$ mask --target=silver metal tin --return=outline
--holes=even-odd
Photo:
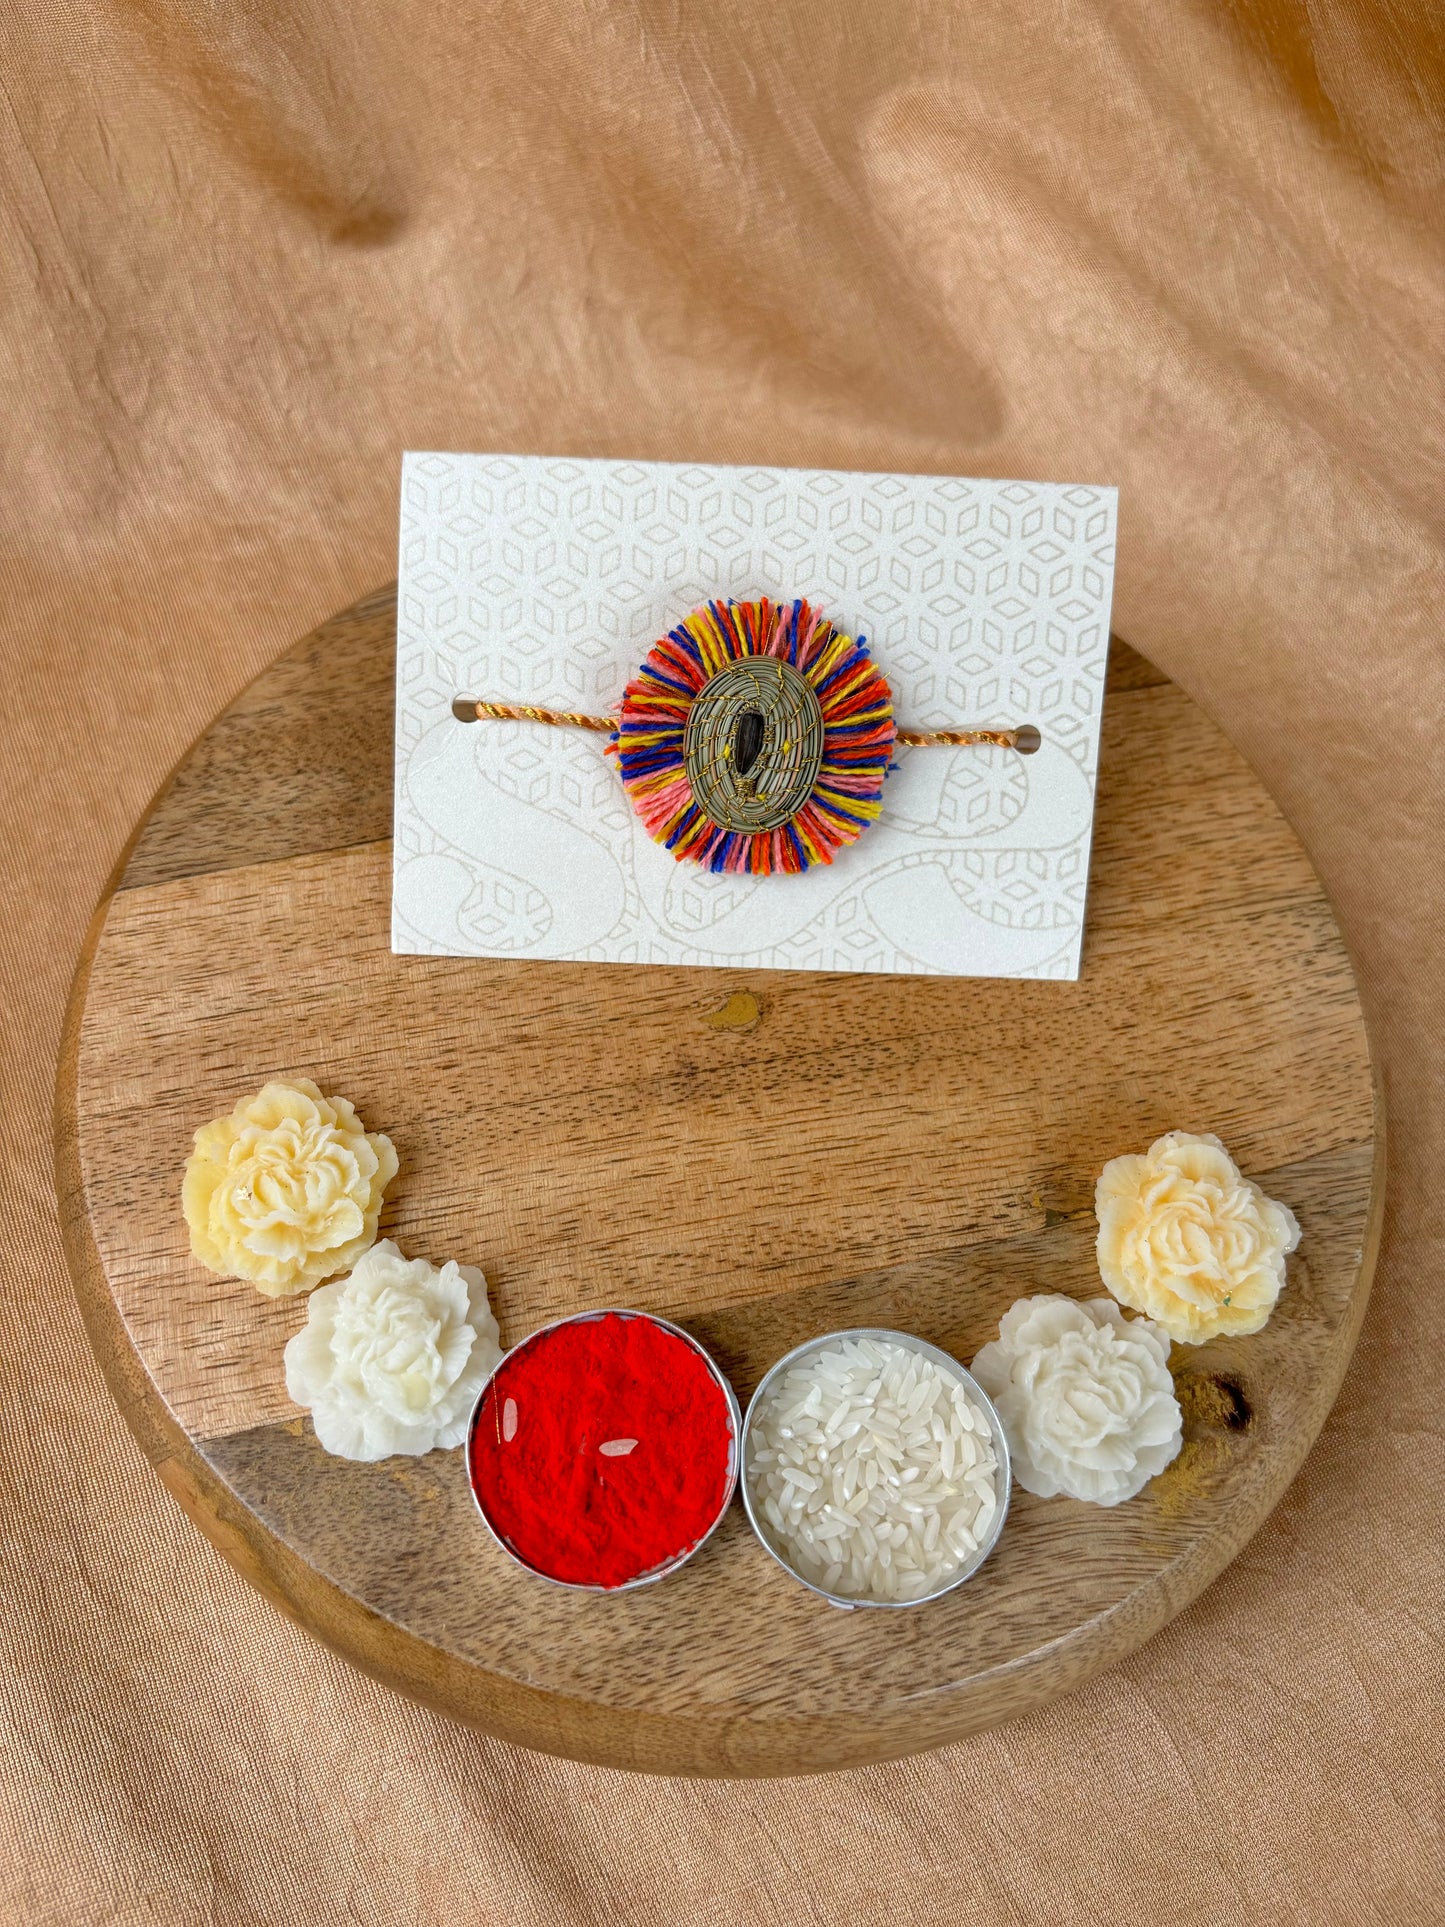
[[[747,1407],[742,1430],[740,1487],[744,1510],[761,1545],[793,1579],[839,1609],[908,1608],[925,1605],[956,1589],[977,1572],[994,1549],[1005,1522],[1011,1497],[1012,1475],[1007,1441],[993,1403],[974,1378],[951,1354],[910,1334],[879,1328],[855,1328],[826,1334],[799,1345],[775,1362],[759,1383]],[[936,1591],[915,1600],[880,1600],[856,1598],[832,1593],[800,1574],[773,1542],[768,1527],[755,1511],[747,1472],[748,1444],[754,1419],[762,1400],[775,1380],[791,1366],[825,1349],[859,1338],[899,1344],[921,1354],[957,1376],[987,1416],[1000,1474],[999,1505],[987,1536],[963,1567]]]
[[[465,1445],[465,1461],[468,1483],[475,1507],[491,1538],[516,1565],[532,1576],[559,1589],[612,1596],[653,1583],[680,1569],[711,1537],[725,1517],[738,1482],[742,1420],[739,1402],[728,1380],[700,1342],[676,1324],[653,1313],[626,1308],[608,1307],[574,1314],[539,1327],[504,1354],[481,1387],[469,1420]],[[486,1514],[472,1478],[472,1439],[485,1398],[501,1366],[542,1337],[564,1326],[600,1319],[607,1316],[646,1319],[681,1338],[699,1355],[724,1393],[729,1412],[731,1433],[725,1494],[713,1524],[691,1547],[672,1561],[617,1586],[601,1586],[559,1580],[528,1563],[503,1538]]]

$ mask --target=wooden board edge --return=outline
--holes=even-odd
[[[389,603],[394,618],[398,584],[396,579],[376,587],[290,642],[256,671],[183,749],[154,790],[139,817],[107,887],[106,900],[117,893],[212,871],[172,870],[165,865],[156,875],[146,870],[132,876],[132,862],[160,808],[204,740],[221,720],[245,705],[265,679],[274,673],[278,665],[323,641],[329,630],[384,613]],[[357,847],[357,843],[344,840],[313,854]],[[222,864],[220,870],[249,865]],[[359,840],[362,844],[378,840],[369,836]]]

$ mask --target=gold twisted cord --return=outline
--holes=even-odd
[[[476,720],[527,720],[550,726],[570,726],[600,732],[613,732],[617,727],[617,718],[472,699],[458,699],[458,712],[474,711]],[[1026,726],[1022,729],[986,729],[923,731],[897,730],[897,742],[911,746],[958,746],[987,745],[1027,751],[1038,747],[1037,732]]]
[[[898,742],[914,746],[964,746],[985,744],[1012,749],[1018,747],[1019,731],[1014,729],[995,730],[991,729],[931,731],[913,731],[898,729],[895,736]]]
[[[551,726],[572,726],[590,730],[611,732],[617,728],[617,718],[608,716],[593,716],[575,712],[563,712],[528,706],[488,702],[477,700],[467,705],[475,710],[476,719],[527,720]]]

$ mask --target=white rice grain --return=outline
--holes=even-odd
[[[986,1413],[955,1375],[923,1354],[897,1343],[869,1338],[845,1340],[792,1366],[781,1375],[753,1416],[749,1430],[746,1475],[754,1506],[769,1526],[777,1549],[802,1577],[841,1597],[889,1600],[919,1599],[938,1591],[969,1560],[991,1530],[999,1506],[998,1466]]]

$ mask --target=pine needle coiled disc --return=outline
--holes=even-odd
[[[787,663],[772,657],[752,657],[736,661],[713,676],[692,703],[685,730],[684,763],[694,799],[711,822],[727,830],[752,833],[775,830],[792,819],[808,800],[819,772],[825,743],[822,708],[811,686]]]

